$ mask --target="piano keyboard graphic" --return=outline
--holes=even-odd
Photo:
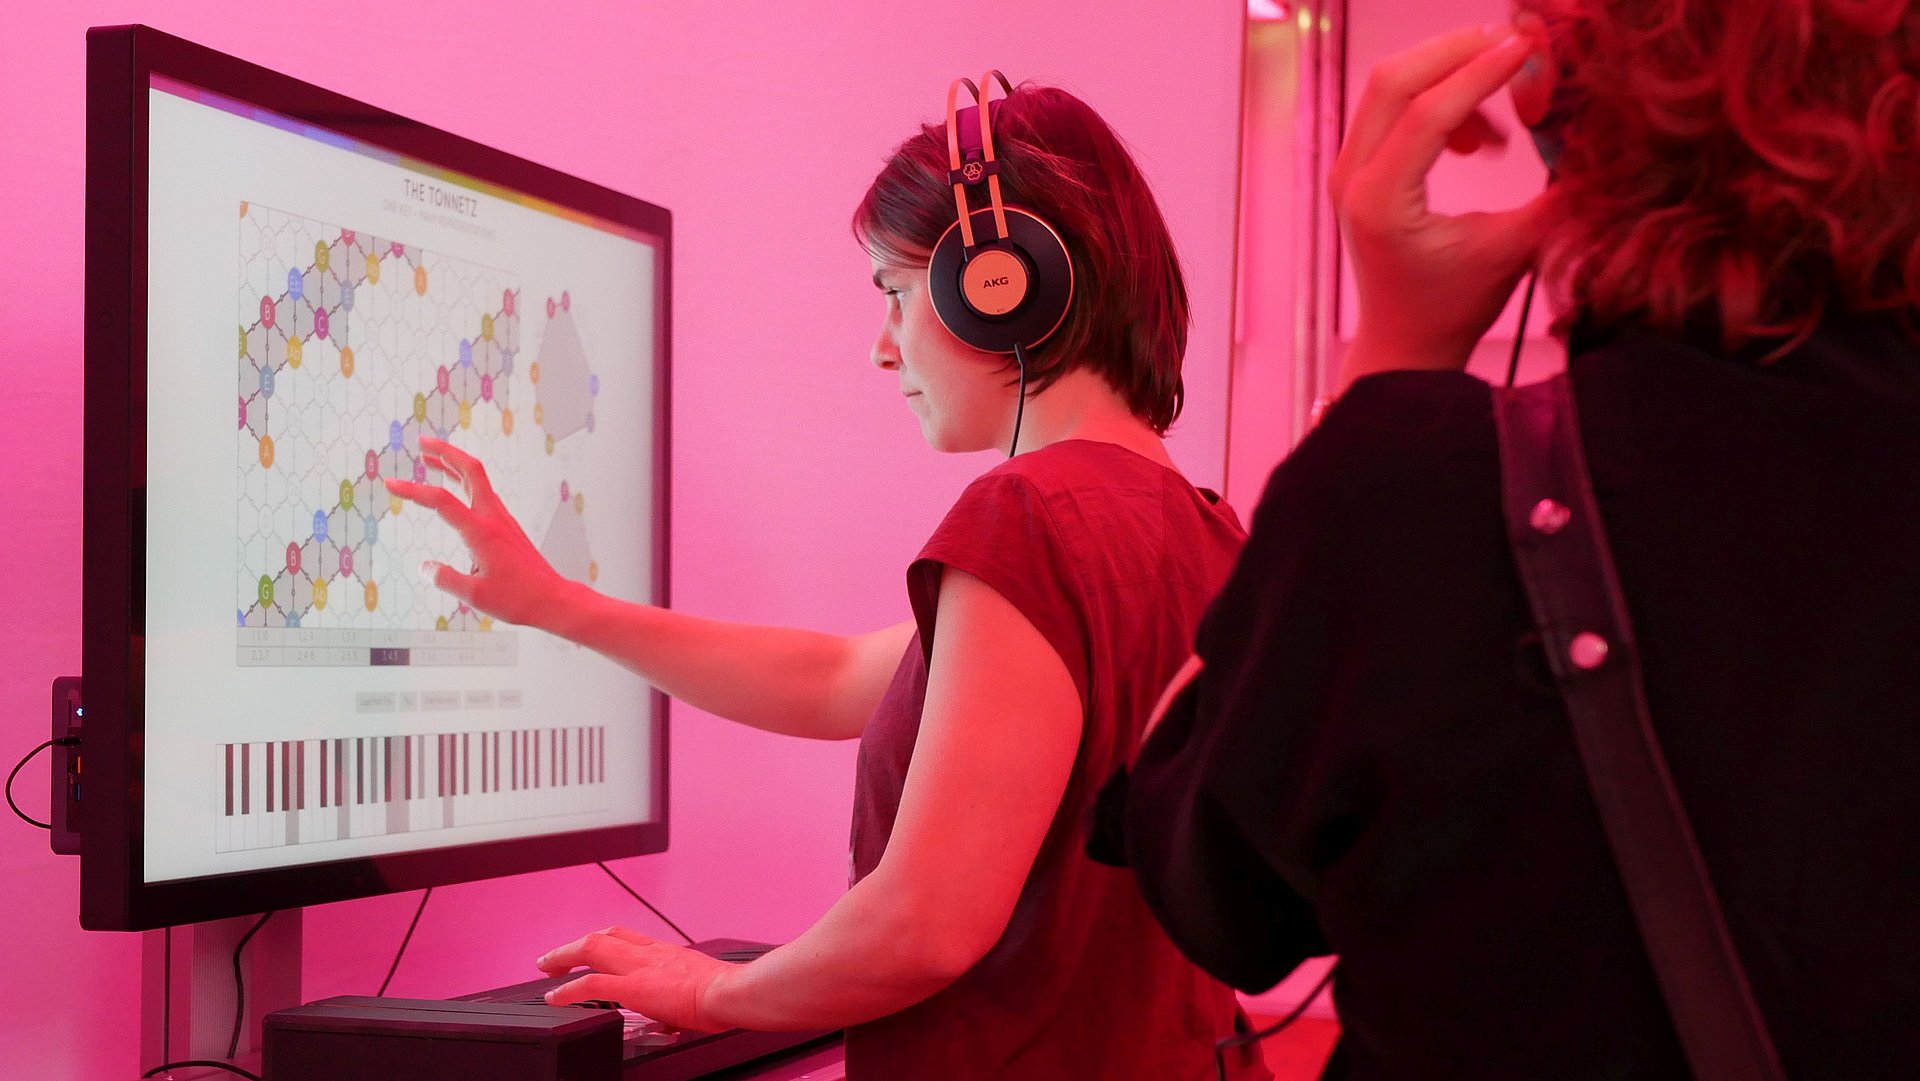
[[[223,812],[218,818],[216,850],[227,852],[420,831],[600,810],[608,805],[605,780],[605,727],[575,727],[221,744],[215,746],[225,778]]]

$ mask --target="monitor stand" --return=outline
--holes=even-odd
[[[235,947],[260,917],[248,916],[144,932],[142,948],[142,1027],[140,1073],[164,1063],[191,1060],[230,1061],[255,1073],[260,1071],[262,1020],[268,1013],[301,1004],[302,909],[277,911],[249,941],[240,963],[245,979],[245,1014],[235,1057],[228,1057],[237,1006],[233,955]],[[185,1081],[201,1078],[235,1078],[232,1073],[205,1067],[183,1067],[157,1076]]]

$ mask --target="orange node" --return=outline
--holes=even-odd
[[[271,468],[273,464],[275,455],[273,439],[268,435],[261,435],[259,442],[258,453],[261,464],[264,468]]]
[[[511,409],[503,409],[501,413],[501,425],[503,434],[512,435],[514,423],[514,417]]]
[[[538,361],[534,361],[529,366],[529,378],[531,382],[537,385],[540,377],[540,367]]]
[[[415,266],[414,271],[414,286],[417,294],[424,295],[428,287],[428,278],[424,266]]]
[[[340,351],[340,370],[343,377],[352,377],[355,370],[355,362],[353,350],[349,347],[343,346]]]
[[[371,581],[367,581],[364,586],[364,605],[369,612],[377,610],[378,598],[378,592],[377,585]]]

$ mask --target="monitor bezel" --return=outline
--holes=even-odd
[[[91,930],[137,930],[171,926],[665,851],[669,835],[667,699],[656,690],[647,695],[653,742],[652,813],[644,823],[289,867],[150,883],[144,876],[144,666],[148,153],[149,91],[155,75],[197,87],[411,158],[505,187],[657,238],[655,377],[653,589],[659,604],[668,603],[672,229],[667,209],[145,26],[92,27],[87,34],[85,437],[82,647],[86,783],[82,802],[81,924]]]

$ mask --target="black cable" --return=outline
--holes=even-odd
[[[12,796],[12,786],[19,772],[35,757],[42,751],[55,746],[76,746],[80,741],[76,736],[57,739],[50,739],[37,746],[18,762],[9,775],[5,784],[5,798],[8,805],[15,815],[30,824],[39,828],[52,830],[51,822],[43,822],[32,817],[22,810]]]
[[[1283,1018],[1264,1029],[1216,1040],[1214,1051],[1216,1070],[1218,1081],[1227,1081],[1226,1055],[1228,1051],[1258,1043],[1280,1032],[1297,1020],[1331,983],[1337,969],[1337,965],[1331,967],[1307,995]]]
[[[1023,418],[1026,396],[1028,362],[1023,348],[1016,342],[1014,350],[1014,355],[1019,368],[1019,378],[1018,401],[1014,429],[1009,451],[1010,458],[1017,454],[1018,441]]]
[[[384,997],[424,911],[428,900],[434,889],[430,886],[423,893],[415,913],[394,957],[389,970],[376,993],[376,997]]]
[[[695,945],[695,940],[657,908],[650,903],[622,879],[604,862],[597,861],[596,865],[601,869],[635,899],[685,940],[689,946]]]
[[[1505,385],[1510,388],[1514,385],[1526,328],[1536,288],[1539,272],[1537,266],[1530,272],[1517,327]]]
[[[141,1075],[143,1079],[155,1077],[157,1074],[174,1069],[192,1067],[221,1069],[255,1081],[263,1081],[261,1076],[231,1063],[214,1060],[181,1060],[183,1061],[165,1063],[149,1070]]]
[[[245,1016],[245,985],[241,965],[242,952],[251,939],[276,912],[270,911],[261,916],[259,920],[244,934],[235,947],[232,962],[236,986],[236,1009],[234,1025],[227,1054],[230,1059],[236,1056]]]

